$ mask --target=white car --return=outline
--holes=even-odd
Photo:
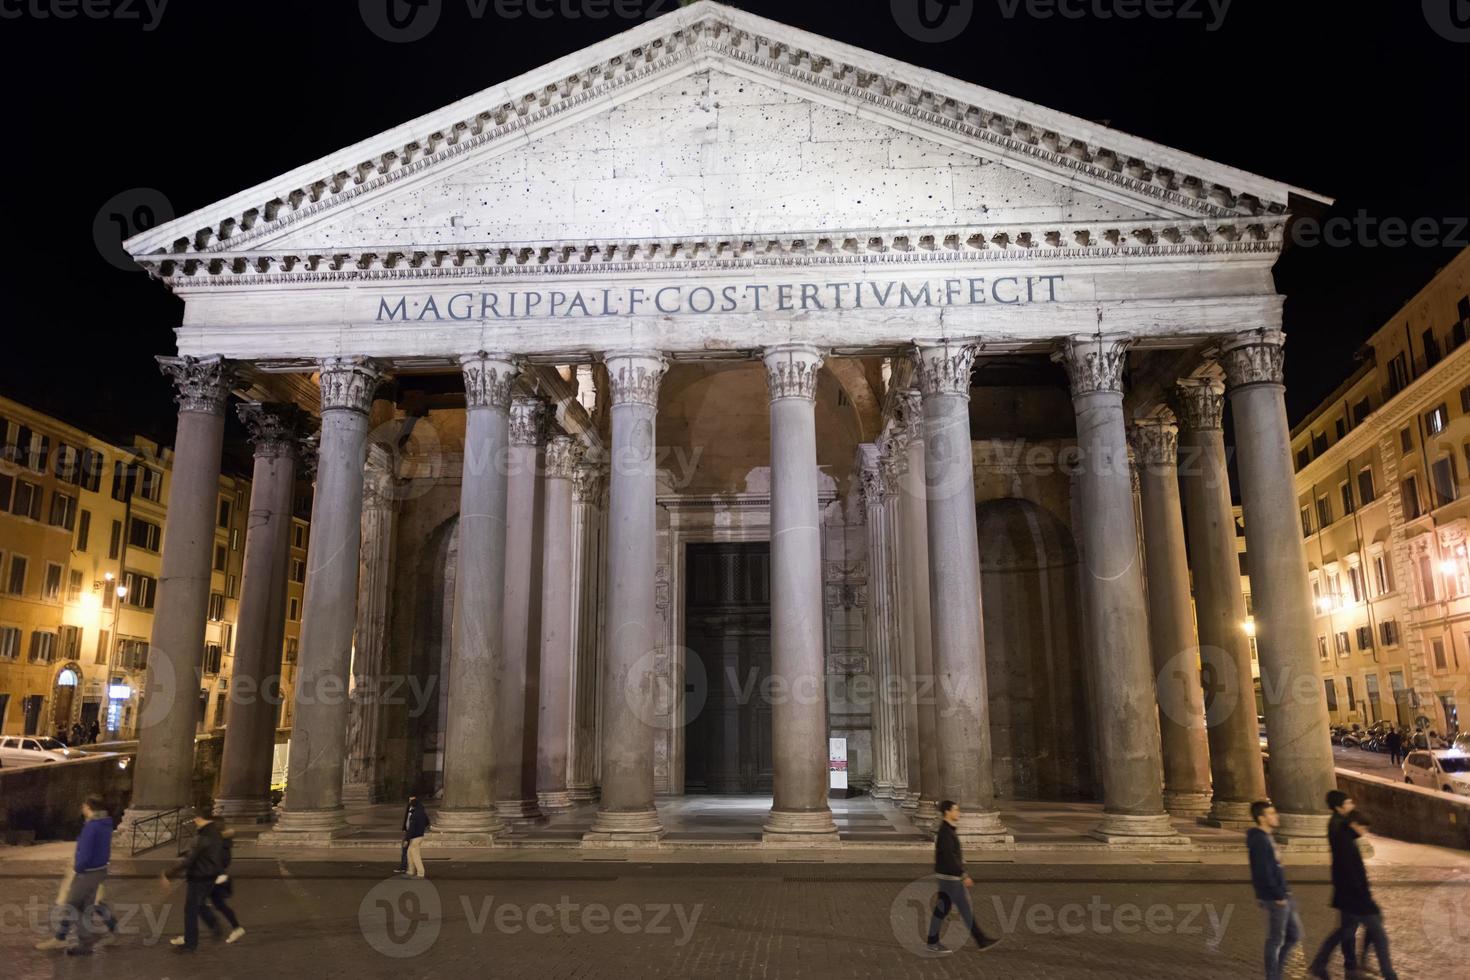
[[[0,766],[22,766],[81,758],[85,753],[78,749],[68,747],[54,738],[39,736],[0,736]]]
[[[1411,750],[1402,766],[1406,783],[1458,795],[1470,796],[1470,755],[1457,749]]]

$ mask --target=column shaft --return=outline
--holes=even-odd
[[[553,438],[546,449],[545,497],[541,605],[540,710],[537,781],[538,802],[543,809],[567,809],[572,803],[568,790],[569,746],[571,719],[571,690],[574,650],[574,564],[573,477],[580,455],[578,444],[566,435]]]
[[[574,477],[574,519],[575,529],[573,566],[574,588],[574,641],[575,661],[572,682],[572,727],[570,793],[573,802],[589,802],[597,798],[599,680],[602,666],[600,654],[602,635],[599,625],[604,557],[601,545],[602,536],[601,477],[597,466],[584,460],[576,469]]]
[[[872,705],[874,768],[873,798],[894,799],[897,776],[897,735],[894,717],[898,699],[894,694],[898,677],[893,669],[891,641],[895,634],[891,622],[891,603],[886,551],[889,547],[885,505],[886,494],[878,447],[873,443],[860,446],[862,493],[866,523],[868,581],[867,642],[873,665],[876,693]]]
[[[942,791],[938,753],[933,749],[941,741],[936,719],[935,670],[932,642],[928,544],[928,517],[922,399],[917,388],[903,392],[904,466],[900,484],[899,507],[902,528],[900,536],[905,586],[905,602],[909,609],[907,632],[911,638],[915,686],[909,693],[915,704],[919,754],[917,758],[918,776],[918,797],[914,820],[926,829],[939,817],[937,806]]]
[[[361,539],[362,547],[357,619],[351,668],[352,686],[349,709],[347,770],[344,785],[344,801],[366,804],[377,801],[379,792],[379,736],[387,640],[389,589],[393,578],[395,506],[394,477],[387,463],[385,450],[377,446],[369,451],[365,482]]]

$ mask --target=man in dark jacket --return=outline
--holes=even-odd
[[[938,892],[927,939],[927,949],[934,954],[947,954],[954,951],[940,944],[941,928],[951,909],[956,908],[981,952],[996,945],[1001,939],[991,939],[982,931],[975,919],[967,890],[974,882],[966,873],[961,844],[957,835],[957,827],[961,813],[958,803],[945,799],[939,805],[941,819],[935,841],[935,875]]]
[[[94,914],[100,915],[109,933],[115,933],[117,924],[105,907],[97,902],[96,898],[107,875],[113,824],[100,796],[88,796],[80,808],[85,822],[77,840],[72,869],[55,936],[37,944],[37,949],[58,949],[66,947],[66,937],[74,923],[79,943],[66,949],[68,955],[88,955],[96,939],[92,921]]]
[[[1261,800],[1251,803],[1250,814],[1255,825],[1246,834],[1252,882],[1257,902],[1267,913],[1267,930],[1264,950],[1266,980],[1281,980],[1286,959],[1301,938],[1302,926],[1295,901],[1289,891],[1272,833],[1279,824],[1277,810],[1267,801]]]
[[[197,813],[194,819],[196,836],[187,854],[163,876],[165,887],[169,877],[183,874],[186,879],[187,887],[184,915],[184,935],[172,941],[176,952],[194,952],[198,944],[198,922],[202,918],[219,939],[226,936],[210,908],[206,904],[215,886],[216,879],[225,872],[226,862],[224,841],[219,828],[209,816]]]
[[[422,856],[423,838],[430,825],[426,810],[415,794],[409,797],[409,805],[405,816],[404,841],[406,846],[405,857],[407,864],[407,877],[421,879],[426,877]]]
[[[1403,735],[1396,727],[1390,729],[1385,739],[1386,744],[1392,765],[1398,765],[1402,762],[1403,748]]]
[[[1378,968],[1384,980],[1398,980],[1392,966],[1387,937],[1382,922],[1381,911],[1373,899],[1358,841],[1367,832],[1368,821],[1355,807],[1353,800],[1338,790],[1327,794],[1335,815],[1329,824],[1328,836],[1331,853],[1332,907],[1338,910],[1340,918],[1339,929],[1325,940],[1308,969],[1309,976],[1327,978],[1326,966],[1333,948],[1340,945],[1344,954],[1346,972],[1349,977],[1360,976],[1354,949],[1357,931],[1362,926],[1378,960]]]

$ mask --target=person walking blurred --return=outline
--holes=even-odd
[[[35,945],[38,950],[65,949],[68,955],[90,955],[99,939],[94,935],[93,916],[100,917],[109,934],[104,940],[116,933],[117,923],[106,906],[101,904],[98,897],[108,870],[113,823],[101,798],[91,794],[81,804],[81,812],[85,822],[77,840],[71,872],[64,886],[64,898],[60,899],[61,912],[55,935]],[[68,948],[66,940],[68,933],[74,926],[77,934],[77,944]]]
[[[1279,825],[1279,816],[1274,806],[1264,799],[1251,803],[1250,813],[1255,826],[1248,830],[1246,836],[1252,882],[1258,904],[1267,914],[1267,930],[1264,948],[1265,974],[1267,980],[1281,980],[1286,960],[1302,937],[1302,926],[1295,900],[1290,893],[1272,833]]]

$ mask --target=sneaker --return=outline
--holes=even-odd
[[[233,944],[245,935],[245,931],[242,926],[233,928],[225,939],[226,944]]]
[[[170,944],[176,947],[180,947],[184,946],[186,939],[182,936],[177,936],[170,939]]]
[[[67,944],[66,940],[54,937],[50,937],[35,944],[35,950],[54,950],[66,948]]]
[[[93,944],[94,947],[101,947],[106,946],[116,941],[116,933],[110,931],[97,939]]]
[[[948,955],[954,951],[944,946],[940,943],[928,943],[925,948],[930,953],[936,955]]]
[[[983,942],[977,944],[978,952],[985,952],[998,945],[1003,941],[1003,937],[989,938]]]
[[[65,952],[67,956],[83,956],[92,955],[93,950],[91,946],[78,944],[67,948]]]

